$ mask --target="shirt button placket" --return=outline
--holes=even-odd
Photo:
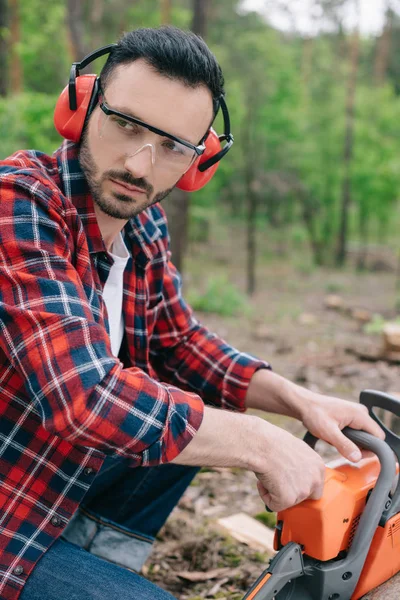
[[[59,527],[61,525],[61,521],[60,517],[56,516],[53,516],[51,519],[51,524],[56,527]]]
[[[95,470],[91,467],[86,467],[83,472],[84,472],[84,475],[87,476],[93,475],[95,472]]]

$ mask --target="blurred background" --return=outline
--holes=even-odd
[[[207,324],[241,348],[270,360],[278,370],[320,389],[351,395],[362,385],[359,379],[326,377],[323,360],[349,363],[349,352],[359,359],[386,365],[396,374],[400,348],[391,347],[391,359],[381,353],[381,339],[387,322],[399,326],[400,300],[400,209],[400,0],[389,0],[155,0],[0,0],[0,159],[21,148],[34,148],[51,153],[61,141],[53,126],[53,106],[68,77],[70,64],[99,46],[114,42],[126,29],[171,24],[194,31],[206,39],[223,67],[235,144],[206,188],[190,195],[176,190],[164,203],[169,218],[173,259],[183,273],[185,294]],[[89,68],[100,72],[103,58]],[[386,389],[392,384],[378,378],[377,384]],[[222,126],[218,116],[216,130]]]

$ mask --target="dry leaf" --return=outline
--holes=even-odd
[[[228,567],[222,567],[224,568],[219,568],[203,572],[197,572],[181,571],[176,573],[177,576],[183,579],[193,582],[201,582],[217,578],[228,574],[232,570]]]

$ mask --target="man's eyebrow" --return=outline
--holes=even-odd
[[[123,107],[118,107],[118,108],[110,105],[110,108],[121,113],[138,120],[142,122],[143,123],[150,125],[166,134],[176,138],[180,139],[189,143],[193,145],[197,145],[181,136],[174,134],[172,134],[150,124],[142,118],[134,114],[130,109]]]
[[[117,111],[135,119],[139,120],[145,123],[145,120],[143,119],[139,116],[133,113],[130,109],[123,107],[117,107],[111,106],[109,107],[116,111]]]

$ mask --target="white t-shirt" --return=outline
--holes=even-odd
[[[114,264],[112,265],[106,282],[103,291],[103,296],[107,309],[109,322],[111,345],[114,356],[118,356],[124,333],[124,321],[122,312],[123,294],[123,276],[125,268],[130,257],[130,254],[125,244],[120,232],[113,244],[109,253],[114,260]]]

